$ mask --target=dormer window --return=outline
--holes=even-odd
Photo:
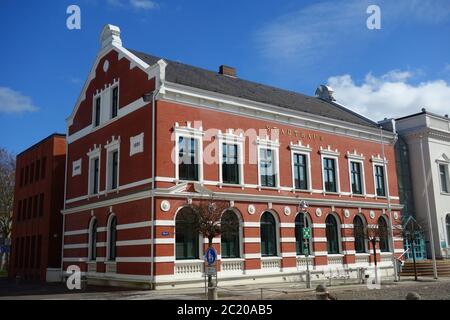
[[[101,109],[101,97],[97,97],[95,100],[94,118],[94,127],[96,127],[100,125]]]
[[[112,96],[111,113],[111,119],[117,117],[118,111],[118,86],[117,86],[112,89]]]

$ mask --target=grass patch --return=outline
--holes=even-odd
[[[8,275],[7,271],[5,270],[0,270],[0,277],[7,277]]]

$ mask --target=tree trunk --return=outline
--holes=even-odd
[[[375,240],[371,240],[372,245],[373,249],[374,259],[374,263],[375,279],[375,283],[378,284],[378,275],[377,264],[376,247],[376,242]]]

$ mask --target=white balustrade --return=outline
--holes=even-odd
[[[308,258],[307,258],[304,256],[297,256],[296,261],[297,270],[298,269],[305,269],[307,268],[307,264],[308,262],[310,268],[311,267],[314,265],[314,260],[312,256],[308,256]]]
[[[88,262],[87,265],[87,271],[88,273],[92,273],[96,272],[97,263],[95,262]]]
[[[369,264],[369,254],[356,254],[355,257],[355,263],[358,264]]]
[[[187,260],[185,261],[181,260],[175,262],[175,273],[176,275],[187,276],[197,276],[202,274],[203,273],[204,261],[202,260]]]
[[[115,262],[108,262],[110,263],[106,263],[106,273],[116,273],[117,271],[117,266]]]
[[[343,265],[343,255],[328,255],[327,257],[328,265],[334,265],[339,266]]]
[[[277,257],[266,257],[261,259],[261,269],[263,269],[269,271],[280,271],[281,269],[281,258]]]
[[[221,271],[225,273],[243,273],[244,269],[244,259],[222,259],[221,262]]]

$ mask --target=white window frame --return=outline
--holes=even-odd
[[[100,194],[100,190],[101,164],[101,145],[97,147],[98,146],[94,145],[94,149],[90,150],[87,154],[87,155],[89,159],[88,182],[88,195],[91,196],[95,196]],[[96,159],[97,157],[99,161],[98,176],[98,192],[93,194],[92,189],[92,185],[93,179],[92,175],[93,165],[93,160]]]
[[[438,176],[440,193],[443,195],[450,195],[450,162],[439,160],[435,161],[437,162]],[[445,166],[445,174],[446,178],[447,186],[449,192],[444,192],[442,185],[440,174],[440,166],[443,165]]]
[[[203,176],[203,141],[204,133],[202,127],[198,128],[199,129],[191,127],[191,122],[187,122],[187,126],[181,128],[178,123],[175,123],[174,129],[175,143],[174,155],[175,173],[175,180],[179,182],[181,181],[196,182],[202,184],[204,183]],[[198,146],[197,155],[197,159],[199,160],[198,167],[199,172],[198,175],[198,181],[194,180],[180,180],[179,173],[179,137],[196,139],[198,141],[197,146]]]
[[[309,145],[305,146],[302,145],[301,141],[299,141],[298,145],[293,144],[292,141],[289,147],[291,151],[291,169],[292,185],[292,189],[294,192],[298,191],[303,192],[312,192],[311,166],[311,159],[310,155],[312,151],[312,149]],[[297,154],[306,156],[307,166],[307,176],[306,178],[307,182],[307,186],[308,188],[304,190],[302,189],[297,189],[295,183],[295,175],[294,160],[294,156]]]
[[[222,134],[220,129],[217,135],[218,140],[219,172],[219,186],[225,185],[228,186],[237,186],[244,187],[244,139],[243,134],[238,135],[234,135],[232,130],[229,129],[227,133]],[[237,160],[238,158],[239,182],[238,184],[223,183],[223,170],[222,166],[223,164],[223,147],[222,149],[223,144],[232,145],[237,145],[238,153]]]
[[[261,257],[261,260],[267,259],[268,260],[278,257],[282,257],[281,246],[281,228],[280,224],[281,224],[278,214],[273,210],[271,209],[267,209],[269,210],[264,210],[260,213],[258,224],[259,222],[259,248],[260,252],[259,253]],[[261,234],[261,223],[262,215],[266,212],[270,213],[273,217],[275,221],[276,235],[276,242],[277,254],[274,256],[262,256],[261,243],[262,243]]]
[[[120,171],[120,135],[117,139],[113,139],[116,138],[113,136],[111,142],[104,146],[106,150],[106,182],[105,184],[106,188],[106,192],[117,191],[119,190],[120,182],[119,183]],[[112,163],[110,163],[111,157],[110,158],[111,153],[117,151],[118,153],[118,157],[117,162],[118,160],[117,175],[117,185],[115,189],[112,189],[112,186],[110,185],[112,178],[111,180],[112,168]]]
[[[361,155],[347,153],[348,162],[348,166],[349,180],[350,189],[349,191],[352,196],[362,196],[366,197],[367,195],[366,187],[365,170],[364,165],[365,161],[365,157],[361,154]],[[354,194],[352,188],[351,166],[351,162],[355,162],[360,163],[361,167],[361,181],[362,193],[360,194]]]
[[[110,110],[109,119],[111,120],[117,118],[119,115],[119,109],[120,103],[119,105],[120,99],[120,94],[119,81],[117,81],[109,88],[110,92],[109,91],[110,97]],[[117,89],[117,113],[115,117],[114,118],[112,117],[113,105],[113,91],[116,87]]]
[[[258,172],[258,190],[265,189],[275,189],[280,190],[280,181],[279,158],[279,150],[280,144],[278,141],[278,139],[274,141],[267,139],[261,139],[258,137],[256,142],[257,146],[257,156],[258,162],[257,160]],[[274,153],[274,164],[273,164],[275,171],[276,178],[274,187],[263,186],[261,185],[260,154],[260,149],[271,149]]]
[[[372,171],[374,187],[374,195],[376,199],[386,199],[389,193],[388,187],[387,172],[387,165],[388,161],[385,159],[384,160],[380,157],[376,157],[372,156]],[[385,196],[379,196],[377,193],[377,185],[376,174],[375,176],[376,171],[375,166],[382,166],[384,171],[384,178],[385,192]]]
[[[97,261],[93,259],[92,258],[92,249],[91,251],[92,243],[92,238],[93,228],[92,228],[95,221],[97,221],[97,237],[98,235],[98,221],[96,217],[94,216],[92,217],[91,218],[89,223],[88,236],[88,262],[92,262],[93,263]],[[96,249],[97,247],[98,241],[96,241]]]
[[[107,223],[107,232],[106,251],[106,263],[114,263],[116,262],[116,258],[115,260],[110,260],[110,248],[111,230],[111,224],[113,217],[116,217],[116,221],[117,221],[117,217],[114,213],[110,213]],[[116,240],[116,250],[117,248],[117,238]],[[116,253],[116,257],[117,259],[117,255]]]
[[[92,109],[92,128],[94,129],[99,128],[102,124],[102,109],[103,99],[101,91],[93,96]],[[100,98],[99,120],[99,124],[97,125],[95,124],[96,114],[96,104],[97,98]]]
[[[340,181],[339,158],[340,154],[337,149],[332,151],[329,145],[327,149],[321,148],[323,147],[320,148],[321,160],[322,188],[323,194],[340,194],[341,192]],[[335,171],[336,187],[336,192],[332,192],[328,191],[325,190],[325,182],[324,167],[323,163],[325,158],[335,159],[335,167],[336,173]]]
[[[337,229],[339,252],[335,254],[331,254],[327,252],[328,248],[329,247],[326,248],[327,254],[327,256],[331,256],[331,257],[339,255],[343,255],[342,235],[342,224],[341,220],[338,215],[334,212],[330,212],[325,218],[324,222],[325,226],[325,239],[326,237],[326,220],[329,214],[330,215],[331,215],[336,219],[337,223]],[[327,240],[328,243],[328,241],[328,238]],[[327,245],[328,246],[328,244],[327,242]]]

